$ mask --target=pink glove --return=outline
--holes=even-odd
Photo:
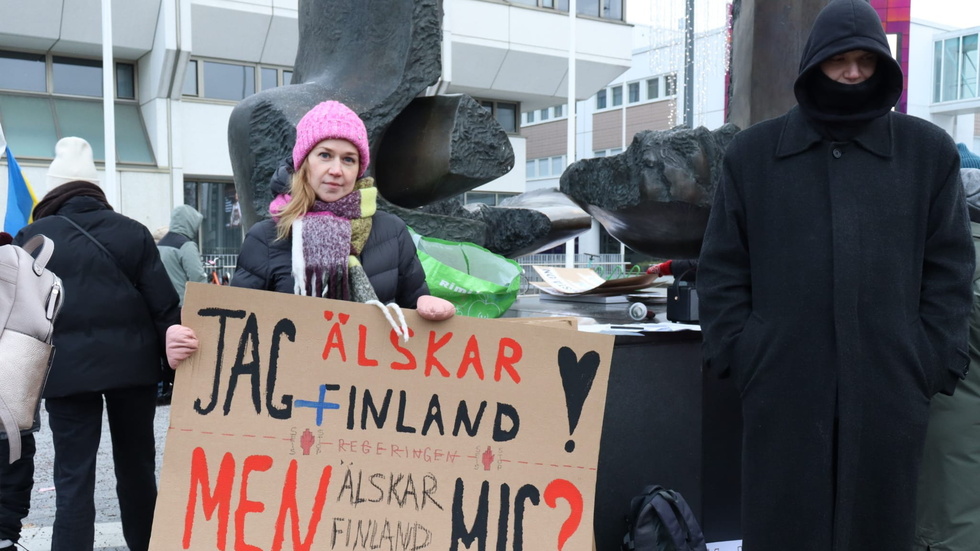
[[[172,369],[176,369],[181,362],[198,350],[199,344],[196,335],[192,329],[184,326],[175,324],[169,327],[166,334],[166,352],[168,363]]]
[[[455,313],[455,306],[450,302],[444,299],[430,295],[422,295],[417,302],[417,311],[419,315],[425,319],[433,321],[441,321],[451,318]]]

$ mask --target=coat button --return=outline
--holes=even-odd
[[[834,148],[832,152],[833,156],[838,159],[841,158],[842,154],[841,150],[838,148]]]

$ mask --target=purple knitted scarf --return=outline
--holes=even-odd
[[[293,223],[292,263],[296,294],[362,302],[376,298],[357,259],[371,230],[372,215],[375,211],[374,193],[363,194],[360,188],[344,197],[329,203],[317,200],[309,211]]]

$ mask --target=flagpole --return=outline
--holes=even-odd
[[[121,210],[121,190],[117,184],[116,169],[115,126],[114,100],[115,88],[112,31],[111,0],[102,0],[102,44],[103,100],[104,122],[105,175],[103,181],[103,187],[109,201],[117,210]]]
[[[577,149],[576,140],[576,64],[577,59],[576,50],[576,30],[577,0],[569,0],[568,79],[566,154],[566,168],[575,162]],[[565,268],[575,268],[575,250],[576,238],[572,237],[565,244]]]

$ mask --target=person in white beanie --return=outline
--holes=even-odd
[[[20,245],[40,232],[52,239],[57,247],[47,267],[61,277],[65,288],[65,302],[55,325],[54,345],[58,348],[43,395],[55,451],[54,480],[57,498],[52,540],[52,550],[91,551],[94,543],[96,457],[101,435],[103,406],[108,416],[123,532],[129,550],[148,550],[156,495],[154,421],[157,385],[161,379],[166,329],[179,321],[178,299],[148,227],[112,210],[101,188],[90,145],[82,138],[70,137],[59,140],[47,175],[48,191],[32,212],[34,222],[20,231],[14,241]]]
[[[86,140],[76,137],[65,137],[57,142],[55,149],[55,157],[50,166],[46,175],[47,193],[61,185],[78,181],[88,182],[99,186],[100,180],[94,162],[92,148]]]

